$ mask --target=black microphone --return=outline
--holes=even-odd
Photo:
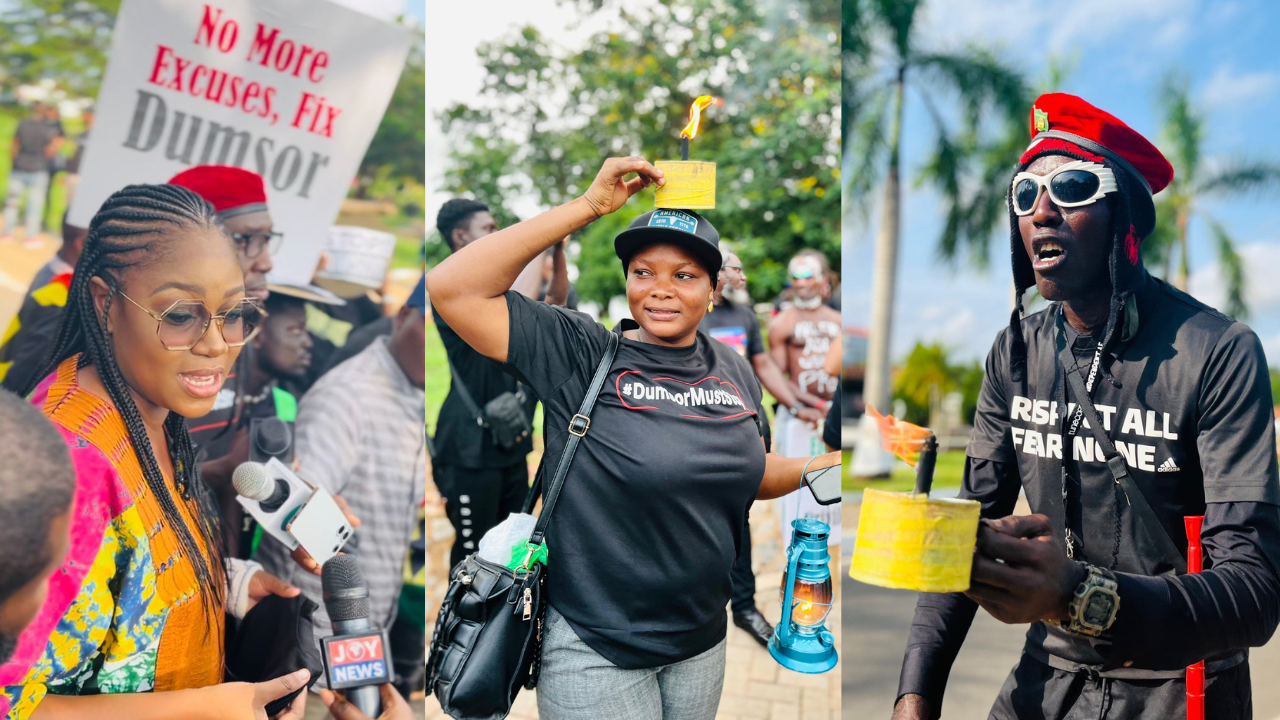
[[[250,454],[249,459],[256,462],[265,463],[273,457],[279,460],[287,466],[293,464],[294,456],[292,425],[276,417],[252,418],[250,425]]]
[[[356,560],[350,555],[340,554],[325,562],[322,568],[323,600],[335,634],[320,641],[329,689],[345,690],[345,698],[371,719],[382,713],[378,685],[390,682],[388,642],[384,631],[374,628],[369,619],[367,586]]]
[[[248,461],[239,465],[233,473],[233,486],[239,495],[257,501],[264,512],[271,513],[276,512],[290,496],[291,490],[287,482],[278,478],[271,478],[264,464]]]

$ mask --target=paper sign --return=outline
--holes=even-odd
[[[282,249],[274,259],[273,280],[289,283],[309,283],[342,202],[390,100],[413,38],[410,30],[323,0],[124,0],[116,22],[110,58],[96,105],[96,122],[83,159],[81,179],[68,220],[84,227],[108,195],[131,183],[162,183],[186,168],[218,163],[242,167],[263,175],[275,230],[285,233]]]

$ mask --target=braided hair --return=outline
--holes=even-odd
[[[30,381],[33,386],[56,370],[63,361],[79,353],[79,369],[93,364],[124,423],[148,487],[178,539],[181,553],[191,563],[210,615],[220,614],[226,592],[217,511],[209,505],[210,497],[199,476],[195,452],[184,417],[171,411],[164,422],[179,498],[175,498],[166,483],[139,412],[117,362],[105,319],[120,285],[120,272],[152,261],[176,229],[198,229],[222,233],[210,203],[183,187],[167,185],[130,185],[108,197],[91,221],[89,231],[71,283],[59,331],[42,370]],[[101,278],[111,290],[99,319],[91,290],[92,279]],[[196,520],[198,538],[180,513],[179,502],[186,502]],[[28,387],[23,394],[29,394],[35,387]]]

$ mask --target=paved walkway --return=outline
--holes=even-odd
[[[43,244],[36,248],[27,248],[22,241],[0,241],[0,333],[3,333],[20,308],[23,296],[36,272],[55,254],[60,242],[46,236],[41,236],[44,240]]]
[[[717,720],[840,720],[842,663],[823,675],[806,675],[782,669],[768,652],[733,624],[730,617],[725,679]],[[778,590],[782,577],[784,553],[777,514],[780,506],[776,500],[756,505],[752,511],[753,558],[757,577],[757,604],[762,613],[773,622],[781,616]],[[428,523],[432,542],[428,551],[428,627],[432,628],[439,601],[447,587],[439,570],[447,563],[449,545],[453,532],[440,507],[436,515],[429,509]],[[835,634],[838,648],[841,637],[840,578],[838,553],[833,552],[832,572],[836,600],[826,626]],[[535,691],[521,691],[508,720],[538,720]],[[426,720],[443,720],[447,717],[432,696],[426,702]],[[428,508],[435,488],[428,486]]]

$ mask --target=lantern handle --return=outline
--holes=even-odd
[[[800,555],[800,550],[796,545],[792,544],[787,547],[788,558],[786,578],[788,580],[783,600],[782,615],[779,625],[779,644],[785,644],[790,638],[790,629],[794,600],[794,589],[796,581],[796,572]]]
[[[812,456],[805,465],[800,474],[800,484],[797,491],[803,490],[804,486],[804,479],[809,466],[817,459],[817,456]],[[796,504],[796,511],[794,521],[799,519],[800,507],[800,499],[798,496]]]

